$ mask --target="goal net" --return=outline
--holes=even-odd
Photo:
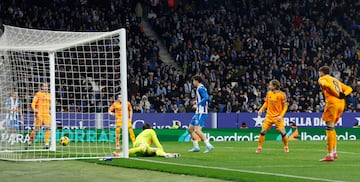
[[[0,159],[20,161],[77,159],[100,158],[111,156],[115,150],[115,117],[108,115],[108,109],[115,100],[118,94],[122,94],[123,103],[127,103],[126,56],[126,44],[125,29],[108,32],[70,32],[39,30],[14,27],[5,25],[3,34],[0,39]],[[127,129],[123,129],[122,144],[122,157],[128,157],[128,144]],[[67,145],[60,144],[60,140],[65,135],[69,140]],[[128,116],[127,109],[123,109],[123,116]],[[127,128],[127,122],[123,122],[123,128]],[[48,89],[43,85],[48,84]],[[37,108],[35,113],[33,107]]]

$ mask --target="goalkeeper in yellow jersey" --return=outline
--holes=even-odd
[[[143,129],[143,130],[136,138],[136,140],[133,148],[129,149],[129,156],[135,156],[148,157],[155,156],[169,158],[176,158],[180,157],[180,153],[167,153],[163,150],[163,146],[161,145],[159,141],[156,133],[155,130],[151,129],[151,126],[148,124],[144,124]],[[155,147],[151,147],[151,144],[155,145],[153,146]]]
[[[258,146],[256,150],[256,153],[260,153],[262,149],[262,146],[265,140],[265,135],[268,130],[270,130],[273,124],[276,126],[276,130],[281,134],[283,143],[284,143],[284,152],[289,152],[288,141],[288,137],[286,136],[283,118],[287,110],[288,106],[285,93],[280,90],[281,85],[279,81],[275,79],[270,81],[269,86],[269,90],[266,95],[265,102],[259,110],[258,112],[258,116],[261,116],[262,112],[266,110],[267,108],[267,113],[265,117],[259,137],[258,144]]]
[[[109,109],[108,113],[116,118],[116,132],[115,136],[116,144],[116,150],[119,150],[120,148],[120,134],[122,126],[122,96],[123,95],[119,94],[117,99],[118,100],[114,102]],[[135,136],[134,132],[132,128],[132,123],[131,123],[133,112],[132,107],[130,102],[127,103],[128,115],[128,130],[130,137],[131,140],[134,145],[135,141]]]

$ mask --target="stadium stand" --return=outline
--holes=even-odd
[[[187,82],[195,72],[203,76],[212,98],[211,110],[217,112],[254,112],[259,108],[266,93],[268,80],[275,78],[281,81],[290,105],[289,110],[293,112],[320,112],[323,108],[323,98],[317,83],[318,74],[317,69],[326,64],[333,68],[333,75],[355,88],[348,100],[347,112],[360,111],[360,75],[359,71],[360,59],[360,47],[355,43],[359,36],[359,13],[354,6],[347,4],[357,2],[353,0],[345,0],[340,3],[332,0],[320,1],[280,1],[272,0],[260,1],[216,0],[200,1],[176,1],[175,6],[168,6],[167,1],[138,1],[116,0],[105,1],[95,0],[33,0],[14,1],[6,0],[0,2],[0,23],[22,27],[52,30],[81,31],[107,31],[125,27],[128,31],[129,96],[135,112],[194,112],[188,107],[195,94]],[[95,79],[78,73],[78,83],[62,83],[63,87],[57,87],[58,106],[56,110],[66,112],[80,112],[84,110],[95,112],[104,112],[113,100],[101,86],[106,83],[97,83]],[[174,66],[165,64],[160,58],[157,41],[163,41],[181,69],[177,70]],[[87,89],[90,95],[75,95],[76,98],[85,98],[85,103],[74,103],[69,95],[63,94],[63,90]],[[148,21],[163,40],[151,39],[145,34],[140,21]],[[101,110],[96,107],[99,103],[90,101],[97,97],[105,97],[108,101]],[[141,3],[144,10],[144,17],[136,13],[137,2]],[[59,74],[72,73],[71,67],[61,67]],[[350,8],[345,17],[339,16],[345,8]],[[24,103],[30,102],[29,97],[25,97]],[[140,102],[145,95],[147,102]],[[86,68],[86,61],[80,71]],[[345,33],[338,25],[344,26]]]
[[[322,96],[317,85],[318,74],[316,69],[325,64],[330,65],[334,70],[333,75],[340,78],[345,82],[355,88],[354,95],[349,98],[348,111],[359,111],[359,106],[356,101],[359,97],[358,87],[359,73],[359,59],[357,55],[356,42],[339,29],[336,25],[336,13],[343,4],[332,3],[332,1],[319,1],[206,1],[202,3],[191,1],[191,3],[186,2],[166,11],[158,12],[156,18],[150,18],[151,23],[156,31],[165,39],[170,52],[182,67],[184,72],[202,73],[208,81],[208,85],[213,98],[212,110],[220,112],[224,112],[225,103],[230,100],[233,104],[239,100],[243,112],[251,112],[259,108],[261,102],[260,98],[265,95],[267,81],[274,78],[280,80],[292,106],[290,110],[297,112],[317,112],[322,109]],[[161,8],[154,7],[153,11]]]

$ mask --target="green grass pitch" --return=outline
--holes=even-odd
[[[169,181],[183,181],[187,177],[191,176],[204,177],[209,180],[213,179],[229,181],[355,181],[359,181],[360,177],[360,140],[355,141],[338,141],[338,152],[339,158],[333,162],[322,163],[318,161],[326,155],[326,141],[290,141],[289,145],[290,149],[289,153],[283,153],[283,145],[281,141],[265,141],[262,153],[259,154],[255,153],[257,142],[213,142],[215,149],[209,153],[204,154],[204,144],[200,141],[201,152],[195,153],[190,153],[186,151],[192,147],[192,143],[186,142],[162,142],[165,151],[181,153],[181,158],[171,159],[156,157],[130,157],[129,159],[117,158],[109,162],[102,161],[95,159],[75,161],[53,162],[46,162],[31,164],[33,166],[48,164],[60,168],[68,169],[69,174],[62,170],[60,178],[53,179],[73,179],[75,174],[72,172],[76,167],[69,167],[75,164],[78,168],[83,169],[81,175],[86,176],[93,180],[97,179],[102,180],[101,176],[91,176],[98,173],[102,169],[92,168],[96,165],[114,169],[119,168],[120,172],[123,166],[128,169],[133,169],[132,172],[127,172],[125,176],[134,176],[145,175],[150,171],[156,172],[155,176],[159,176],[159,178],[150,177],[144,181],[149,181],[165,179],[171,179],[161,175],[179,176]],[[6,169],[10,169],[11,165],[17,165],[16,169],[20,171],[18,175],[12,178],[5,178],[15,180],[29,169],[20,169],[29,162],[22,163],[8,162],[0,161],[0,166],[3,170],[0,176],[7,177],[16,175],[15,171],[7,172]],[[44,175],[57,177],[58,173],[58,169],[53,172],[37,173],[40,178]],[[47,169],[54,168],[51,166],[47,166]]]
[[[359,181],[360,177],[360,141],[338,141],[338,153],[339,157],[336,161],[323,163],[318,161],[326,155],[326,141],[293,141],[289,142],[290,152],[284,154],[282,142],[276,141],[265,141],[262,152],[258,154],[255,151],[257,144],[256,142],[221,142],[213,143],[215,148],[212,152],[205,154],[201,152],[197,153],[188,153],[186,150],[192,147],[192,143],[164,142],[163,145],[167,152],[181,152],[181,158],[175,159],[169,159],[154,157],[150,157],[123,159],[116,159],[111,162],[100,162],[101,164],[126,167],[153,170],[178,174],[192,175],[234,181]],[[91,160],[89,161],[99,163],[99,161]]]

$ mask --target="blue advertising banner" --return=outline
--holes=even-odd
[[[89,129],[94,128],[98,129],[107,128],[113,128],[115,123],[115,118],[105,113],[93,113],[89,114],[79,113],[57,113],[56,121],[62,128],[69,129]],[[258,118],[257,113],[210,113],[204,128],[240,128],[243,124],[250,128],[260,128],[265,116],[259,117]],[[132,123],[134,128],[141,128],[144,122],[151,124],[154,129],[160,129],[171,128],[174,124],[178,124],[180,128],[186,128],[194,114],[192,113],[148,113],[144,114],[138,113],[134,113]],[[287,113],[284,118],[285,126],[290,126],[292,122],[300,128],[305,127],[317,128],[326,126],[321,119],[321,113]],[[337,124],[337,128],[350,128],[360,123],[360,113],[344,113]],[[33,128],[33,114],[28,114],[24,116],[24,122],[21,129]],[[5,121],[0,121],[0,128],[4,127]]]
[[[242,113],[236,114],[237,116],[235,121],[228,119],[223,118],[228,118],[225,113],[218,113],[218,121],[217,128],[238,128],[244,123],[250,128],[257,127],[261,127],[262,123],[264,119],[264,113],[262,117],[258,117],[256,113]],[[296,126],[300,127],[313,127],[317,128],[320,127],[324,127],[325,125],[321,118],[323,113],[308,113],[287,113],[284,117],[285,126],[290,126],[293,122]],[[344,113],[337,123],[337,127],[350,128],[356,125],[360,122],[360,113]]]

